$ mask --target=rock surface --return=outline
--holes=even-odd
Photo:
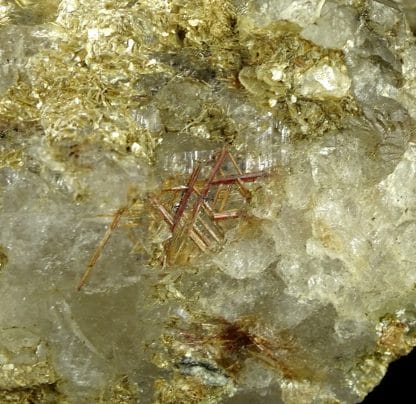
[[[56,0],[0,2],[0,322],[0,400],[7,402],[118,403],[359,403],[382,378],[390,361],[409,352],[416,344],[416,255],[414,245],[416,230],[416,139],[415,135],[416,53],[411,4],[405,1],[293,0],[226,0],[168,1]],[[80,286],[79,281],[87,267],[92,271]]]

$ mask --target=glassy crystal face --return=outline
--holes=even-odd
[[[0,322],[0,402],[131,403],[263,403],[360,402],[382,378],[390,362],[415,347],[416,223],[416,145],[415,141],[416,45],[412,30],[412,4],[402,1],[269,0],[125,1],[80,0],[0,1]]]

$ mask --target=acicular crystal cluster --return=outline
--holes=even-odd
[[[416,106],[416,69],[415,10],[412,2],[387,0],[84,0],[0,1],[0,400],[7,402],[118,403],[358,403],[379,383],[391,361],[409,352],[416,344],[416,255],[414,245],[416,233]]]

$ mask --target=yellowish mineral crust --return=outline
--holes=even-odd
[[[381,381],[389,363],[415,347],[416,294],[416,190],[413,179],[416,172],[416,72],[415,9],[410,0],[38,0],[0,0],[0,402],[18,403],[291,403],[358,403]]]

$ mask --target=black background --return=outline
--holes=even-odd
[[[388,371],[381,382],[362,402],[364,404],[416,404],[416,348],[408,355],[401,358],[389,365]]]

